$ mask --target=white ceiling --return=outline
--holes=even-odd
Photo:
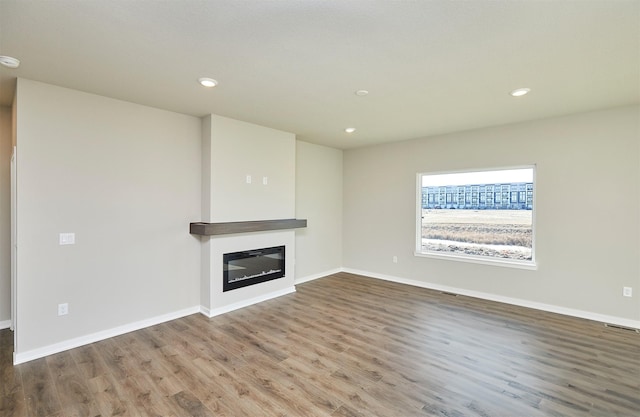
[[[640,0],[550,1],[505,1],[225,0],[125,0],[81,1],[77,0],[0,0],[0,53],[21,59],[20,69],[0,68],[0,105],[10,105],[14,93],[16,76],[196,116],[212,113],[295,133],[302,140],[345,149],[354,147],[624,105],[640,102]],[[213,77],[221,83],[215,89],[205,89],[196,82],[199,77]],[[513,99],[507,92],[519,87],[531,87],[530,95]],[[360,88],[371,92],[362,98],[353,93]],[[343,132],[349,125],[359,129],[350,135]]]

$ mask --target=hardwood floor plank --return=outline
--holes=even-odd
[[[22,417],[28,415],[24,394],[22,389],[18,389],[11,392],[11,393],[0,396],[0,416],[7,417]]]
[[[135,371],[135,364],[133,361],[122,348],[118,346],[120,338],[116,336],[116,338],[109,339],[93,344],[109,372],[118,380],[124,380],[131,373]]]
[[[69,351],[52,355],[47,357],[46,362],[50,370],[57,394],[62,410],[62,415],[77,416],[98,416],[101,414],[92,394],[88,388],[87,381],[77,367]]]
[[[173,368],[178,371],[174,375],[184,390],[190,392],[212,411],[222,415],[229,415],[228,411],[225,404],[232,401],[227,401],[226,391],[220,385],[216,379],[210,377],[200,370],[204,368],[210,369],[209,364],[200,367],[195,361],[187,356],[181,354],[179,350],[172,350],[169,346],[162,349],[167,358],[167,362],[172,364]]]
[[[136,409],[119,396],[116,387],[116,383],[111,375],[107,374],[103,374],[88,380],[88,388],[92,393],[97,405],[101,412],[102,416],[140,416]]]
[[[143,374],[136,374],[127,377],[122,383],[122,389],[120,395],[128,399],[138,410],[142,415],[155,416],[165,416],[174,414],[176,410],[172,406],[162,394],[158,388],[148,376]]]
[[[192,394],[187,391],[180,391],[171,397],[174,401],[176,407],[184,411],[184,415],[190,417],[214,417],[214,413],[209,410],[206,406],[202,404],[200,400]]]
[[[345,405],[341,405],[332,415],[332,417],[365,417],[366,415]]]
[[[282,387],[286,391],[282,399],[287,405],[291,403],[290,401],[291,395],[295,396],[300,402],[304,401],[315,414],[322,415],[330,415],[342,404],[335,399],[331,392],[321,388],[308,381],[302,376],[290,371],[290,368],[281,366],[281,364],[275,364],[271,362],[263,361],[253,363],[242,371],[250,375],[257,381],[264,384],[264,381],[272,381]],[[299,410],[294,410],[295,414],[299,414]]]
[[[86,345],[72,350],[71,354],[75,362],[82,374],[87,380],[102,375],[106,374],[108,370],[102,359],[96,350],[95,345]]]
[[[28,414],[32,416],[45,417],[61,411],[61,406],[59,398],[55,391],[55,387],[45,358],[34,360],[25,364],[20,367],[20,372],[22,376],[24,391]]]
[[[222,393],[221,399],[224,399],[232,410],[234,415],[248,415],[283,416],[287,415],[278,400],[268,395],[264,395],[261,390],[257,388],[251,379],[245,374],[239,372],[235,373],[230,373],[213,363],[209,362],[208,364],[202,359],[197,359],[193,362],[204,367],[202,368],[210,379],[212,385],[215,385]],[[209,401],[202,401],[212,409],[213,408]]]
[[[325,410],[316,408],[287,381],[274,378],[271,374],[259,365],[251,366],[242,370],[240,376],[241,380],[255,392],[260,393],[264,398],[268,398],[277,408],[283,410],[287,415],[313,417],[314,415],[321,416],[328,416]],[[292,398],[297,398],[293,402]]]

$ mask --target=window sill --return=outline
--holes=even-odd
[[[427,252],[414,252],[415,257],[422,257],[438,259],[487,265],[513,268],[531,270],[537,270],[537,263],[534,261],[525,261],[496,258],[483,257],[479,256],[454,254],[455,253]]]

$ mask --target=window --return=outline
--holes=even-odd
[[[534,188],[535,167],[446,173],[418,173],[418,202],[421,202],[418,210],[416,255],[437,257],[483,263],[502,264],[527,268],[535,268],[534,243]],[[440,203],[430,200],[423,200],[422,195],[431,195],[432,190],[441,194]]]

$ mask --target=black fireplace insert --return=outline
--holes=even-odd
[[[229,253],[223,255],[223,292],[264,282],[283,277],[285,276],[285,246],[279,246],[275,247],[265,248]]]

